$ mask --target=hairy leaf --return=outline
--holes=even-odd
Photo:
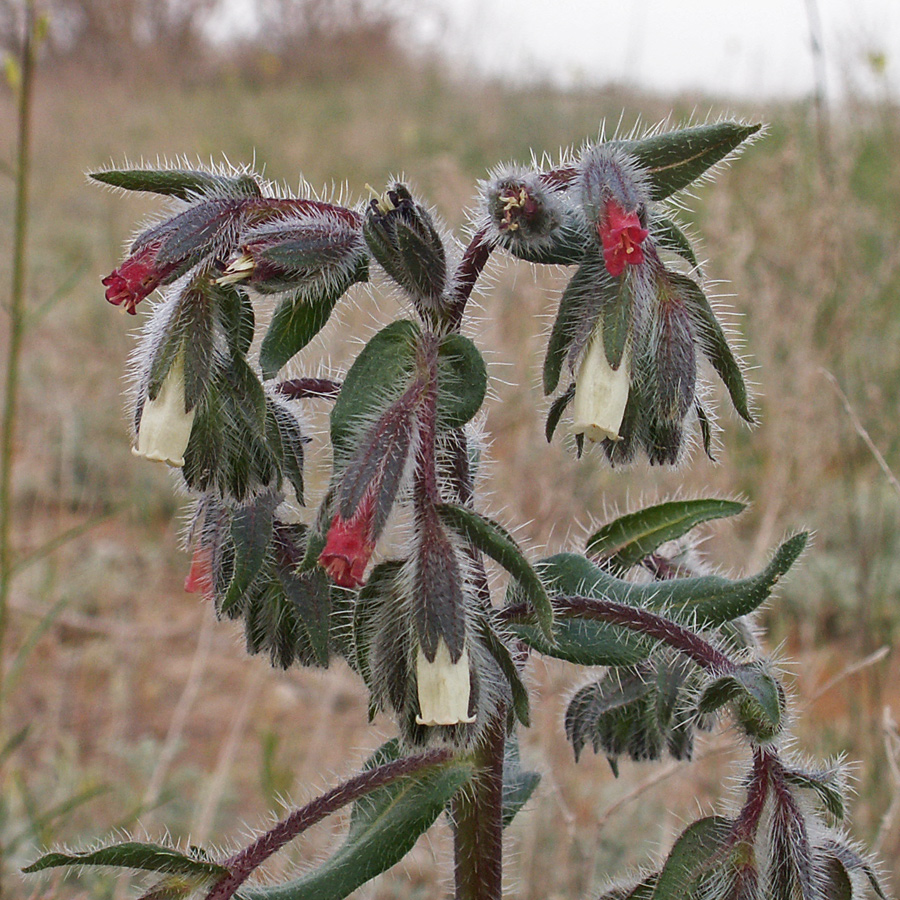
[[[125,190],[150,192],[173,197],[183,200],[189,200],[201,196],[223,195],[228,196],[261,197],[260,186],[253,176],[245,173],[232,176],[221,175],[202,171],[178,169],[137,169],[113,169],[91,173],[90,178],[107,185]]]

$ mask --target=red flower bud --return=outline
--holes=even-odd
[[[157,255],[162,244],[162,240],[148,242],[139,248],[109,275],[102,279],[102,283],[106,288],[105,297],[111,304],[118,306],[122,305],[128,313],[134,315],[136,305],[160,285],[166,277],[175,270],[179,262],[171,262],[161,266],[157,265]]]
[[[626,264],[638,265],[644,262],[644,254],[641,245],[648,235],[648,230],[642,228],[636,212],[626,212],[612,197],[606,201],[605,215],[598,224],[598,230],[602,243],[605,266],[610,275],[616,277],[622,274]]]
[[[209,547],[198,546],[193,554],[189,573],[184,583],[184,590],[189,593],[201,593],[206,600],[212,599],[213,594],[212,555]]]
[[[372,528],[375,506],[375,492],[368,492],[362,499],[350,519],[344,519],[338,514],[334,516],[326,538],[326,544],[318,559],[319,563],[338,586],[349,588],[359,588],[364,582],[364,573],[375,547],[375,543],[372,539]]]

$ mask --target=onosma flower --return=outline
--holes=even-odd
[[[584,352],[577,376],[573,410],[573,422],[571,428],[573,434],[583,434],[590,440],[597,442],[607,439],[618,440],[630,389],[630,364],[627,349],[618,368],[614,370],[608,362],[602,335],[602,322],[597,324]]]
[[[416,666],[419,713],[416,717],[416,724],[428,726],[444,726],[475,722],[475,716],[469,716],[469,704],[471,687],[468,654],[465,647],[456,663],[452,661],[446,642],[441,638],[438,642],[434,660],[429,662],[421,647],[418,648]]]
[[[137,443],[133,451],[137,455],[150,460],[165,462],[172,467],[184,467],[184,454],[190,438],[195,414],[194,409],[186,410],[184,367],[184,350],[178,353],[160,387],[156,397],[145,401],[138,426]]]
[[[622,274],[626,265],[640,265],[644,260],[643,243],[650,232],[641,226],[637,212],[628,212],[620,206],[614,198],[609,198],[606,203],[605,215],[598,224],[598,231],[601,239],[605,266],[610,275],[616,277]]]

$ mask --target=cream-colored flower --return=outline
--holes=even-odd
[[[475,717],[468,715],[470,692],[470,672],[467,652],[464,648],[458,661],[452,663],[446,643],[440,638],[433,663],[428,661],[420,646],[417,656],[417,681],[420,714],[416,716],[416,724],[432,726],[475,722]]]
[[[620,440],[620,430],[630,390],[630,360],[627,347],[618,369],[612,369],[607,359],[603,340],[602,322],[597,324],[584,351],[576,379],[576,385],[573,408],[573,422],[571,428],[572,434],[584,434],[589,440],[598,441],[605,439]]]
[[[137,444],[132,453],[150,460],[162,461],[173,467],[184,466],[184,452],[189,442],[195,414],[194,409],[185,412],[184,350],[178,353],[155,399],[145,401],[138,428]]]

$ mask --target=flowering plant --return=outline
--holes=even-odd
[[[587,745],[610,760],[690,759],[696,734],[727,714],[750,757],[738,811],[700,818],[684,830],[665,859],[636,878],[604,889],[604,900],[864,897],[868,890],[885,897],[874,864],[840,831],[844,791],[840,765],[811,768],[792,754],[788,734],[788,699],[752,618],[805,548],[805,533],[786,539],[761,572],[737,580],[714,575],[687,549],[694,527],[741,512],[742,504],[717,498],[674,501],[631,512],[604,525],[581,548],[530,561],[505,527],[482,511],[477,476],[483,441],[474,423],[488,392],[487,368],[477,343],[465,335],[470,295],[494,252],[540,264],[568,268],[543,367],[549,441],[571,405],[576,455],[596,446],[615,468],[644,455],[652,465],[683,462],[694,437],[711,456],[715,426],[703,369],[708,362],[741,420],[754,422],[741,365],[711,304],[693,245],[673,215],[674,198],[752,141],[760,126],[722,121],[589,144],[553,166],[502,165],[481,182],[471,240],[462,253],[403,182],[358,207],[281,195],[250,171],[107,170],[92,177],[111,186],[166,195],[176,207],[136,239],[126,260],[104,281],[109,301],[131,312],[158,287],[135,351],[132,398],[136,453],[169,463],[193,501],[188,588],[214,603],[219,616],[242,620],[249,653],[266,653],[276,666],[321,666],[342,657],[369,691],[371,714],[386,713],[396,722],[397,737],[378,749],[362,773],[297,811],[231,857],[130,842],[44,856],[30,867],[120,865],[159,873],[146,898],[342,898],[396,862],[445,811],[454,833],[456,898],[501,898],[503,830],[537,787],[539,775],[522,769],[515,736],[530,724],[527,660],[536,653],[601,670],[570,699],[564,727],[577,759]],[[341,380],[279,375],[318,334],[348,290],[375,275],[403,295],[409,313],[371,336]],[[285,884],[264,886],[247,880],[267,858],[316,821],[349,803],[353,811],[345,844],[324,864]],[[305,401],[329,403],[333,471],[315,512],[305,515],[304,451],[311,439],[301,411]],[[278,298],[267,329],[257,342],[257,308],[271,296]],[[509,574],[501,597],[488,576],[489,561]]]

